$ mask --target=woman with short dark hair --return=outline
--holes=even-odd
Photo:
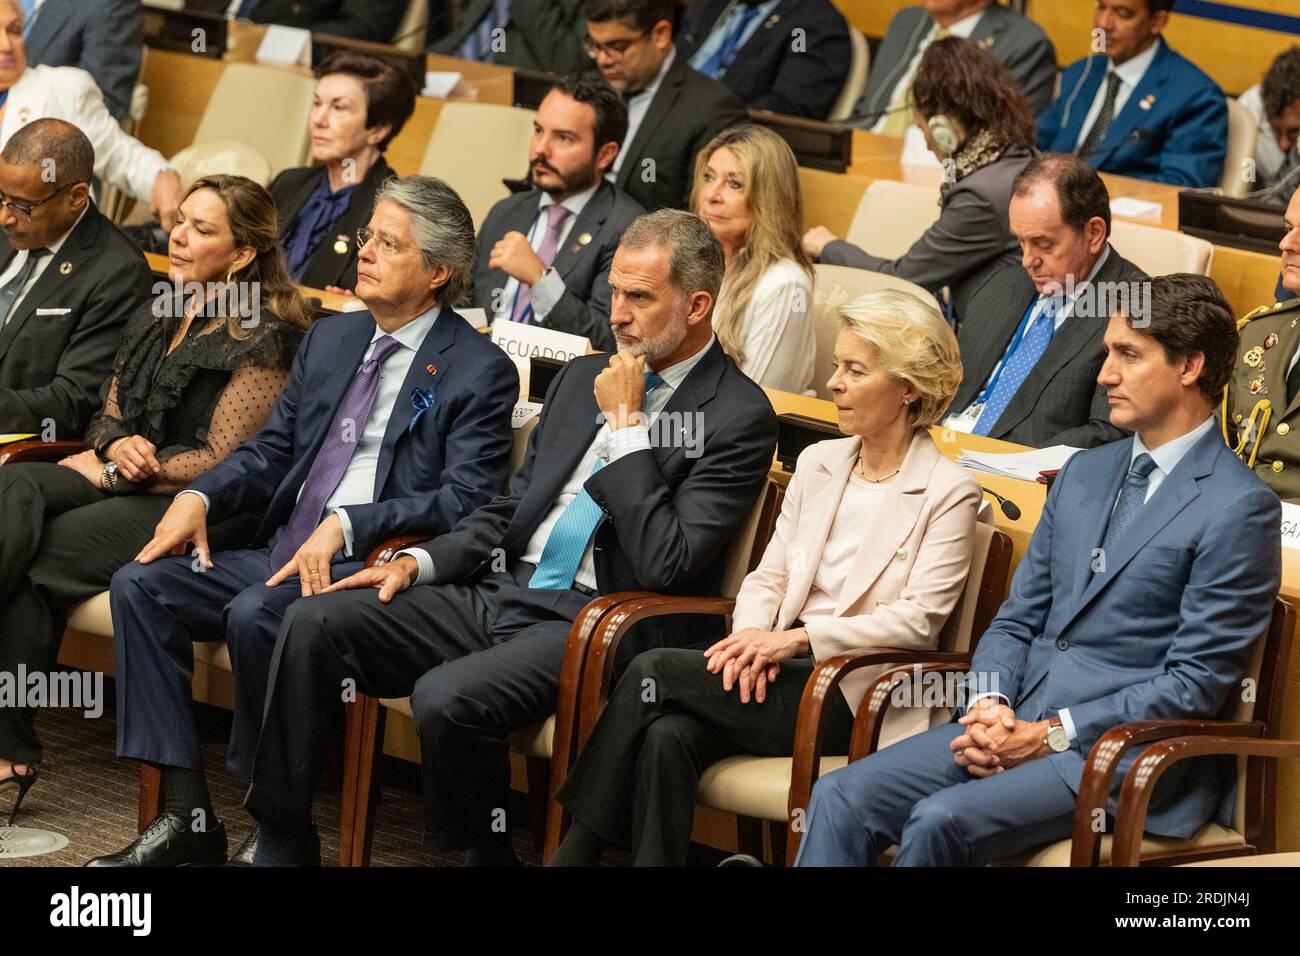
[[[349,294],[355,287],[357,252],[355,230],[366,225],[374,205],[374,194],[384,180],[396,175],[382,155],[414,110],[416,91],[411,77],[381,59],[342,50],[327,57],[319,66],[310,119],[312,166],[283,170],[268,187],[280,215],[280,240],[292,278],[301,285]]]

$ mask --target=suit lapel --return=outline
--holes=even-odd
[[[816,570],[820,564],[828,536],[861,447],[860,439],[847,443],[846,453],[841,459],[816,463],[817,472],[811,478],[807,494],[811,498],[806,526],[801,520],[801,528],[797,541],[790,544],[802,550],[802,559],[797,565],[798,571],[790,577],[784,602],[797,610],[805,604]]]
[[[1173,94],[1164,90],[1168,74],[1168,49],[1162,40],[1157,40],[1160,48],[1151,64],[1125,103],[1124,107],[1114,119],[1097,151],[1100,156],[1104,150],[1114,149],[1144,123],[1149,123],[1148,119],[1160,105],[1164,96]],[[1145,109],[1142,102],[1149,102]]]
[[[279,226],[279,238],[283,244],[297,218],[299,213],[321,181],[321,177],[328,175],[323,165],[317,174],[305,177],[282,211]]]
[[[608,215],[614,200],[614,187],[606,180],[602,179],[596,190],[570,229],[565,243],[558,249],[552,265],[561,277],[566,277],[575,266],[590,243],[590,238],[598,234]],[[583,234],[589,236],[587,244],[580,241]]]
[[[996,327],[987,333],[979,335],[972,342],[970,334],[966,334],[962,350],[965,366],[962,384],[953,405],[953,412],[960,412],[970,405],[984,388],[995,367],[1005,354],[1019,324],[1036,298],[1034,287],[1021,268],[1015,266],[1016,277],[1007,293],[994,296],[994,302],[1019,303],[1013,308],[1002,309],[991,315],[989,325]]]
[[[400,389],[389,417],[377,462],[374,495],[377,502],[386,483],[394,457],[396,445],[404,434],[415,411],[409,397],[415,388],[425,388],[436,391],[446,375],[451,362],[447,355],[453,348],[455,337],[462,331],[461,326],[468,330],[468,324],[454,311],[444,307],[421,342]],[[431,374],[428,367],[432,367],[436,370]]]
[[[690,416],[703,409],[716,395],[718,384],[724,369],[721,343],[715,339],[704,356],[675,390],[651,428],[653,452],[661,471],[676,455],[685,453],[686,442],[674,436],[663,434],[663,430],[676,426],[676,422],[682,422],[685,429],[696,429],[698,420]],[[704,435],[693,435],[693,440],[702,444]]]
[[[1080,138],[1084,123],[1095,99],[1098,90],[1104,81],[1108,68],[1109,61],[1104,55],[1098,54],[1084,67],[1088,75],[1079,85],[1077,94],[1062,92],[1068,101],[1073,96],[1073,102],[1069,104],[1068,122],[1063,126],[1064,138],[1063,149],[1068,152],[1073,151]]]
[[[15,311],[0,333],[0,356],[4,353],[39,308],[82,268],[87,268],[93,263],[95,242],[100,232],[98,211],[92,204],[57,253],[51,255],[39,277],[19,303]],[[6,264],[12,261],[11,254]]]
[[[1300,331],[1294,318],[1288,325],[1284,326],[1279,336],[1279,342],[1273,349],[1264,351],[1264,377],[1271,403],[1276,409],[1285,406],[1283,417],[1290,416],[1295,408],[1300,407],[1300,390],[1289,403],[1286,396],[1287,388],[1286,383],[1287,361],[1300,345]],[[1278,354],[1278,361],[1269,361],[1270,354]]]
[[[633,140],[629,146],[616,178],[617,187],[624,189],[639,167],[644,154],[656,132],[672,113],[685,82],[684,70],[688,68],[688,59],[678,53],[656,94],[652,99]]]
[[[56,0],[47,0],[41,6],[31,28],[31,32],[24,42],[28,60],[37,60],[51,39],[58,35],[60,29],[72,12],[70,3],[61,3]]]

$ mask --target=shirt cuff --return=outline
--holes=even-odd
[[[206,513],[206,511],[210,510],[210,499],[206,494],[200,491],[188,489],[186,489],[179,492],[176,497],[178,498],[182,495],[187,494],[197,495],[203,503]]]
[[[1057,711],[1067,735],[1071,747],[1077,743],[1077,736],[1075,726],[1070,715],[1068,708],[1063,708]]]
[[[344,556],[349,558],[353,556],[353,530],[350,519],[344,508],[336,508],[331,512],[338,516],[344,537],[344,545],[343,552]]]
[[[394,554],[393,559],[403,556],[411,556],[416,558],[418,569],[414,585],[421,585],[434,583],[434,566],[431,556],[427,551],[418,548],[400,550]]]
[[[544,320],[550,312],[554,309],[566,290],[563,280],[555,269],[548,268],[539,282],[531,287],[530,296],[533,318],[537,320]]]
[[[973,697],[966,703],[965,708],[966,713],[969,713],[974,707],[978,701],[990,697],[996,697],[1000,698],[1006,706],[1010,707],[1010,700],[1004,695],[997,692],[984,692]]]
[[[643,425],[630,425],[624,429],[611,430],[608,446],[608,456],[610,464],[627,455],[640,450],[650,450],[651,446],[648,426]]]

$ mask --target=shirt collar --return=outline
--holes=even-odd
[[[952,24],[947,28],[949,35],[964,38],[969,38],[988,8],[986,8],[968,16]],[[942,28],[932,21],[931,38]]]
[[[637,100],[644,96],[652,99],[661,85],[664,78],[674,62],[676,57],[675,47],[671,47],[669,52],[656,76],[641,90],[629,95],[626,99],[629,104],[633,100]]]
[[[1158,469],[1167,477],[1191,448],[1215,425],[1215,418],[1211,416],[1195,429],[1165,443],[1153,450],[1146,447],[1139,435],[1135,433],[1130,463],[1130,467],[1140,454],[1149,454]]]
[[[49,252],[51,258],[58,253],[70,235],[80,223],[90,209],[90,202],[85,207],[69,229],[55,241],[50,243],[45,247]]]
[[[388,334],[404,347],[412,351],[418,351],[420,345],[441,312],[441,306],[436,304],[431,308],[393,333],[386,332],[376,324],[375,330],[372,336],[371,343]]]
[[[567,198],[560,203],[564,208],[568,209],[574,219],[581,214],[583,210],[601,184],[603,180],[599,180],[588,189]],[[543,191],[539,203],[539,210],[544,209],[548,206],[554,204],[555,200],[547,193]]]
[[[703,358],[716,340],[716,334],[711,334],[710,338],[707,343],[692,355],[664,369],[659,369],[658,373],[667,385],[676,390]]]
[[[1117,67],[1112,62],[1109,66],[1108,73],[1113,72],[1118,74],[1124,85],[1130,88],[1135,88],[1138,84],[1156,56],[1163,41],[1159,38],[1146,50]]]

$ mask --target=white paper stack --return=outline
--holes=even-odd
[[[1072,455],[1082,449],[1061,445],[1017,453],[963,452],[957,459],[958,463],[972,470],[1021,480],[1036,481],[1040,472],[1060,469]]]

